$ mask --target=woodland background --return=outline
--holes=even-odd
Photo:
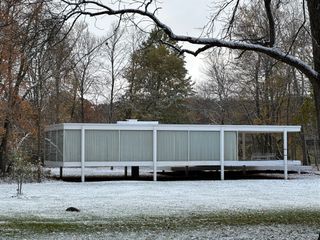
[[[205,79],[191,79],[185,67],[185,58],[173,49],[180,46],[167,37],[162,30],[153,26],[146,29],[141,29],[130,21],[114,22],[104,37],[98,37],[90,31],[86,23],[80,21],[74,22],[67,21],[60,11],[61,3],[48,1],[2,0],[0,4],[0,163],[2,173],[9,172],[18,151],[27,161],[41,165],[43,161],[44,127],[50,124],[69,122],[113,123],[119,120],[134,118],[141,120],[157,120],[163,123],[246,124],[302,125],[304,132],[289,139],[294,149],[288,154],[297,159],[302,159],[304,164],[317,164],[319,156],[319,141],[317,136],[315,108],[312,87],[304,74],[295,68],[268,57],[260,53],[236,50],[215,49],[205,52],[206,62],[203,68]],[[300,30],[302,17],[305,13],[291,1],[278,7],[274,6],[274,17],[279,27],[276,30],[278,44],[312,66],[312,44],[310,38],[308,20]],[[239,8],[234,20],[235,24],[230,35],[239,37],[243,36],[264,35],[268,32],[267,16],[258,5],[259,0],[255,0]],[[277,152],[278,140],[271,136],[263,135],[252,140],[260,143],[260,152]]]

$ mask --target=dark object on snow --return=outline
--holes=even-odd
[[[79,212],[81,211],[77,208],[73,207],[69,207],[65,210],[71,212]]]
[[[320,240],[320,232],[319,235],[318,240]]]

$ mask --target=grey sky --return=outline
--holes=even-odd
[[[203,26],[208,22],[208,18],[210,13],[210,5],[212,0],[172,0],[163,1],[162,7],[164,8],[159,11],[159,18],[173,29],[175,33],[180,34],[196,36],[200,36]],[[190,75],[194,81],[198,82],[202,80],[203,76],[201,70],[203,67],[203,63],[202,56],[195,57],[190,55],[186,55],[186,66]],[[191,47],[192,46],[184,45],[187,47]]]
[[[208,22],[208,18],[210,13],[210,6],[213,0],[163,0],[162,3],[158,3],[158,6],[162,8],[158,11],[157,15],[160,19],[162,21],[173,29],[175,33],[187,35],[198,36],[201,34],[201,28]],[[203,65],[202,56],[194,57],[186,54],[186,65],[187,69],[193,80],[199,82],[204,77],[201,73],[201,69]],[[97,19],[97,20],[86,18],[87,21],[90,22],[90,28],[98,35],[105,35],[109,28],[113,18],[108,16],[104,16]],[[109,2],[107,1],[101,1],[104,2]]]

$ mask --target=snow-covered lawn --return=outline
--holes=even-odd
[[[167,181],[163,182],[141,181],[119,181],[97,182],[75,183],[56,181],[41,183],[30,183],[23,186],[24,195],[20,198],[14,197],[16,190],[16,184],[0,183],[0,215],[9,217],[20,216],[36,216],[50,218],[63,218],[67,219],[76,216],[76,218],[91,217],[104,218],[124,216],[147,215],[153,216],[178,214],[201,213],[226,210],[230,211],[296,209],[320,209],[320,176],[314,176],[288,180],[237,180],[215,181]],[[66,208],[72,206],[82,211],[78,214],[64,212]]]
[[[314,175],[291,175],[291,180],[237,180],[215,181],[115,181],[76,183],[57,181],[49,181],[42,183],[30,183],[23,186],[24,195],[18,199],[15,195],[16,191],[16,184],[0,183],[0,239],[48,239],[53,240],[62,239],[171,239],[221,239],[225,240],[278,239],[293,239],[298,240],[317,239],[320,229],[317,220],[320,215],[320,176]],[[79,213],[64,211],[71,206],[81,209]],[[298,217],[307,213],[302,219],[291,223],[290,219]],[[229,220],[225,225],[223,219],[226,215]],[[265,222],[260,217],[265,217],[269,221]],[[284,221],[278,219],[283,217]]]

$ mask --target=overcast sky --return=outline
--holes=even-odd
[[[172,28],[175,33],[193,36],[199,36],[201,33],[201,29],[208,21],[210,14],[210,7],[213,0],[164,0],[157,6],[162,8],[157,11],[159,19]],[[186,55],[186,67],[193,80],[197,82],[201,81],[203,78],[202,70],[203,68],[203,56],[194,57],[190,55]],[[91,18],[90,21],[87,16],[86,20],[90,25],[90,29],[98,35],[106,35],[110,27],[110,24],[114,19],[108,16],[104,16],[99,18],[95,20]],[[105,0],[101,2],[109,2]]]
[[[165,23],[170,26],[175,33],[179,34],[195,36],[200,36],[203,26],[209,21],[210,7],[212,0],[168,0],[163,2],[162,7],[164,8],[159,11],[159,18]],[[193,80],[198,82],[202,80],[203,76],[202,72],[203,66],[203,56],[200,55],[196,57],[186,54],[186,65],[187,69]],[[191,47],[186,45],[185,45],[187,47]]]

